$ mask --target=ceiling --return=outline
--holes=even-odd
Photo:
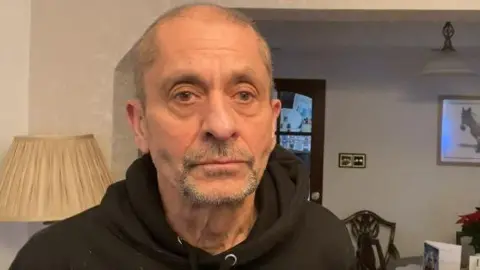
[[[442,29],[445,22],[394,21],[376,22],[338,22],[316,21],[288,21],[258,20],[257,24],[261,32],[266,38],[273,50],[284,50],[303,51],[318,50],[318,48],[359,47],[398,47],[421,48],[441,48],[444,41]],[[452,22],[456,32],[452,39],[454,47],[458,49],[464,47],[480,47],[480,22]]]
[[[452,21],[456,33],[452,40],[455,48],[480,46],[480,11],[473,10],[432,10],[428,11],[422,10],[398,10],[394,11],[380,10],[304,10],[282,9],[242,9],[246,14],[255,20],[261,32],[265,36],[273,50],[296,51],[303,51],[318,50],[318,48],[361,47],[381,47],[440,48],[443,44],[442,28],[446,21]]]
[[[285,9],[255,9],[239,9],[256,20],[270,20],[279,21],[283,20],[290,21],[338,21],[343,22],[348,21],[352,22],[367,21],[379,21],[383,22],[388,21],[392,22],[405,21],[430,22],[456,21],[469,22],[480,22],[480,10],[329,10]]]

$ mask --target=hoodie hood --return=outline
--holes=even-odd
[[[309,188],[309,179],[307,170],[299,159],[292,153],[277,145],[271,154],[263,177],[257,190],[255,201],[258,214],[257,219],[248,238],[243,242],[227,251],[216,255],[211,255],[182,241],[171,228],[166,219],[157,185],[157,173],[151,158],[148,154],[138,159],[128,168],[126,176],[126,184],[120,189],[114,185],[109,188],[100,206],[108,217],[110,229],[122,239],[131,243],[138,251],[164,263],[178,268],[195,270],[207,266],[217,269],[228,269],[232,266],[255,266],[255,261],[271,252],[273,248],[294,232],[298,221],[305,211],[307,203]]]

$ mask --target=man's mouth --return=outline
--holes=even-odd
[[[217,159],[215,160],[211,160],[199,162],[194,164],[194,166],[198,166],[213,165],[229,165],[242,164],[247,162],[242,160],[226,159]]]

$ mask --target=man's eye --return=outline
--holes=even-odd
[[[175,94],[174,99],[178,101],[183,103],[187,103],[192,102],[195,97],[195,96],[192,92],[184,91]]]
[[[246,103],[250,102],[253,98],[253,97],[252,93],[246,91],[242,91],[238,93],[237,92],[236,98],[238,98],[238,100],[244,103]]]

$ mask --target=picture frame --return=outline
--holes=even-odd
[[[443,165],[466,166],[480,166],[480,96],[441,95],[438,99],[438,126],[437,149],[437,165]]]

